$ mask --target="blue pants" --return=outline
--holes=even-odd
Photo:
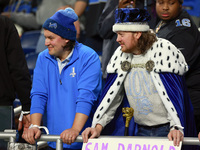
[[[138,129],[137,136],[149,136],[162,137],[166,137],[168,134],[170,130],[170,124],[168,123],[166,124],[165,124],[154,126],[148,126],[138,125]]]

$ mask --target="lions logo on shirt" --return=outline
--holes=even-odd
[[[75,77],[76,73],[75,72],[75,67],[72,68],[72,73],[70,73],[70,76]]]

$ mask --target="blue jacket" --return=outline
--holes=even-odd
[[[101,70],[100,61],[98,56],[94,50],[77,42],[74,49],[70,62],[65,66],[60,75],[57,62],[55,58],[49,54],[47,49],[39,54],[38,58],[34,72],[33,81],[33,85],[31,93],[32,104],[31,105],[31,114],[35,113],[39,113],[44,114],[45,109],[47,109],[47,126],[49,130],[50,134],[59,135],[66,129],[71,128],[75,117],[75,113],[82,113],[89,116],[93,106],[94,106],[100,93],[101,87],[101,76],[102,78]],[[71,148],[76,149],[81,148],[82,143],[74,143],[71,145],[64,144],[64,148]],[[89,119],[83,129],[91,125],[91,120]],[[54,148],[56,148],[56,142],[50,142],[49,145]]]

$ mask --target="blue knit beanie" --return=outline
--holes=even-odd
[[[54,15],[47,19],[43,25],[43,28],[48,30],[66,39],[74,41],[76,40],[76,30],[74,24],[74,22],[78,20],[78,17],[72,8],[67,8],[64,10],[58,10]]]

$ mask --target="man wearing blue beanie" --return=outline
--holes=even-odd
[[[78,135],[87,127],[91,125],[90,118],[92,114],[90,110],[93,110],[101,89],[101,67],[99,58],[94,50],[76,41],[76,30],[74,24],[74,22],[78,20],[78,16],[75,14],[74,10],[70,8],[66,8],[65,10],[59,10],[43,24],[45,40],[45,44],[48,48],[39,54],[34,73],[33,80],[33,84],[31,92],[31,97],[32,101],[31,106],[31,125],[28,131],[24,133],[23,137],[28,143],[34,144],[36,139],[40,137],[41,133],[40,128],[42,116],[46,108],[47,112],[47,127],[50,135],[59,135],[64,144],[63,143],[63,148],[67,150],[78,150],[82,148],[82,143],[74,143]],[[49,149],[56,149],[56,142],[48,142]]]

